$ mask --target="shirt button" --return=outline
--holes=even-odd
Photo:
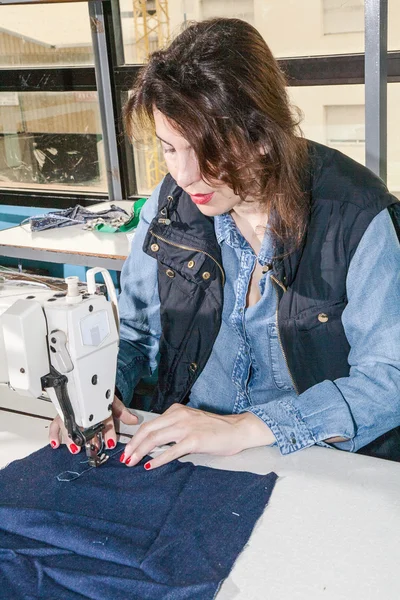
[[[176,277],[175,276],[175,274],[173,270],[171,269],[167,269],[166,271],[166,275],[170,278]]]
[[[191,259],[188,263],[188,268],[191,269],[195,266],[195,262],[192,260]]]
[[[328,315],[324,313],[320,313],[317,318],[322,323],[324,323],[328,321],[329,319]]]
[[[211,276],[209,272],[205,271],[202,275],[202,277],[204,280],[208,280]]]
[[[192,362],[189,367],[190,371],[194,372],[193,373],[197,370],[198,366],[195,362]]]
[[[291,440],[290,440],[293,445],[296,444],[296,440],[297,441],[295,437],[292,437]]]
[[[159,249],[159,245],[155,243],[154,242],[151,246],[151,250],[154,252],[157,252]]]

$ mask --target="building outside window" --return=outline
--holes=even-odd
[[[34,5],[0,6],[0,66],[6,66],[80,65],[87,64],[93,64],[93,53],[87,3],[71,3]]]
[[[364,32],[364,0],[323,0],[323,27],[324,35],[340,34],[345,33],[360,33]]]
[[[359,162],[365,165],[365,108],[364,104],[354,104],[350,105],[327,105],[324,107],[325,119],[326,144],[348,155]]]

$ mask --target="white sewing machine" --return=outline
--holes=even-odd
[[[47,393],[64,422],[70,437],[75,444],[85,447],[90,464],[96,467],[107,460],[107,455],[103,453],[102,422],[111,415],[111,409],[114,393],[119,336],[119,321],[116,294],[110,274],[104,269],[94,268],[87,271],[87,292],[78,290],[78,277],[66,277],[68,292],[55,292],[49,289],[27,285],[0,282],[0,384],[7,385],[22,395],[38,398]],[[95,274],[100,272],[103,276],[110,300],[96,293]]]

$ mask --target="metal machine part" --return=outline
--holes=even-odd
[[[103,442],[102,433],[105,424],[100,423],[83,430],[79,428],[75,420],[74,412],[68,395],[67,386],[68,378],[55,370],[53,366],[50,366],[50,373],[40,379],[44,389],[54,388],[68,434],[71,440],[78,446],[84,446],[88,460],[89,466],[99,466],[108,460],[108,456],[103,451],[104,446]]]
[[[93,439],[85,444],[86,456],[87,456],[89,465],[95,467],[99,466],[103,464],[108,460],[109,456],[103,451],[104,447],[102,436],[99,432]]]

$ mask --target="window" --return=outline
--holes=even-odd
[[[156,137],[149,134],[143,144],[135,144],[134,149],[135,170],[137,182],[137,189],[139,194],[150,194],[168,171],[164,159],[162,150]]]
[[[254,0],[232,0],[221,2],[217,2],[214,0],[201,0],[200,5],[201,19],[207,19],[217,17],[239,18],[254,25]]]
[[[388,0],[388,51],[400,50],[400,2],[397,0]]]
[[[87,3],[73,3],[34,5],[0,6],[0,66],[40,66],[56,64],[93,64],[93,56],[90,27]]]
[[[152,138],[132,149],[122,131],[121,108],[133,80],[149,52],[166,45],[180,30],[184,22],[216,16],[240,17],[255,25],[288,75],[290,84],[289,94],[304,113],[302,128],[307,137],[333,146],[364,163],[364,62],[364,0],[261,0],[115,0],[101,3],[101,9],[93,8],[100,3],[77,2],[29,3],[13,6],[11,0],[0,5],[0,174],[1,202],[8,204],[47,202],[46,206],[69,206],[77,200],[85,202],[107,194],[102,132],[100,122],[88,10],[104,12],[104,27],[107,35],[110,72],[101,64],[96,66],[106,79],[110,76],[113,92],[113,115],[107,98],[101,110],[112,124],[108,130],[110,142],[117,141],[117,159],[113,158],[113,167],[120,175],[123,198],[150,193],[165,172],[165,164]],[[394,99],[389,106],[389,184],[392,190],[400,190],[397,132]],[[400,1],[389,0],[389,47],[400,50]],[[389,59],[389,82],[400,82],[400,52]],[[397,98],[397,84],[390,83],[392,98]],[[112,126],[116,124],[114,140]]]
[[[364,0],[323,0],[323,21],[324,35],[348,33],[356,33],[364,31]]]
[[[364,85],[339,85],[327,86],[312,86],[292,87],[288,89],[292,101],[302,112],[304,116],[301,127],[305,137],[337,149],[360,163],[365,165],[365,121],[364,98]]]
[[[120,13],[126,64],[139,64],[145,61],[149,52],[165,45],[169,39],[178,33],[183,23],[193,20],[201,20],[213,17],[237,17],[255,25],[270,47],[276,57],[292,57],[364,52],[364,0],[265,0],[257,2],[253,0],[183,0],[170,2],[158,0],[120,0]],[[338,35],[355,31],[354,35]],[[142,12],[142,5],[146,5],[146,13]]]
[[[400,145],[399,141],[400,119],[399,107],[400,103],[400,83],[388,84],[388,134],[387,138],[388,148],[388,170],[387,184],[390,191],[400,199]]]
[[[365,145],[365,109],[364,105],[329,105],[325,107],[326,131],[327,145]]]
[[[106,183],[100,119],[96,92],[2,92],[0,96],[0,184],[2,188],[20,187],[71,190],[106,191]]]
[[[169,5],[168,0],[120,0],[120,13],[122,34],[124,42],[125,63],[132,64],[140,64],[146,61],[149,54],[157,49],[166,45],[170,38],[171,26],[182,22],[181,2],[173,2]],[[171,11],[175,15],[171,19]]]

